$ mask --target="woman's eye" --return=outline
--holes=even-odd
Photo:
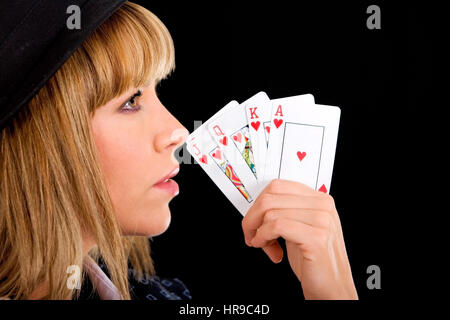
[[[130,99],[132,100],[127,101],[123,106],[121,110],[124,112],[134,112],[139,110],[140,108],[140,106],[136,104],[136,103],[135,99]]]
[[[121,108],[121,112],[127,113],[131,112],[135,112],[139,110],[140,110],[141,106],[136,103],[136,101],[135,97],[139,96],[143,93],[140,90],[134,94]]]

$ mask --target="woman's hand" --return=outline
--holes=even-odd
[[[262,191],[242,221],[242,225],[247,245],[262,248],[274,263],[281,262],[283,255],[283,251],[276,238],[281,237],[285,239],[288,258],[291,267],[302,285],[303,292],[306,299],[358,299],[345,247],[340,221],[333,199],[330,195],[316,191],[303,184],[291,181],[276,179],[269,183],[266,188]]]

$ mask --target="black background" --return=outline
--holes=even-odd
[[[159,97],[168,110],[192,133],[195,120],[205,121],[231,100],[243,101],[262,90],[272,98],[312,93],[317,103],[339,106],[342,110],[334,171],[330,193],[334,197],[343,228],[347,251],[359,297],[364,300],[391,298],[400,298],[409,291],[399,286],[405,267],[401,259],[408,243],[398,222],[408,213],[404,205],[409,185],[406,167],[411,144],[409,124],[418,113],[431,86],[431,46],[425,30],[427,8],[404,2],[331,1],[215,2],[184,1],[180,3],[136,1],[157,15],[171,32],[176,47],[176,72],[160,84]],[[169,230],[152,240],[153,256],[159,275],[181,278],[190,289],[195,300],[216,302],[231,301],[267,303],[273,301],[303,301],[301,285],[290,269],[286,258],[276,266],[260,249],[246,248],[241,227],[242,217],[197,164],[183,164],[176,180],[180,186],[180,194],[171,202],[172,220]],[[381,30],[370,30],[366,27],[367,7],[375,3],[381,7]],[[373,263],[381,268],[381,290],[367,290],[367,267]]]
[[[376,314],[386,316],[386,310],[378,302],[414,298],[420,303],[408,303],[401,311],[414,310],[423,305],[419,300],[438,297],[433,291],[419,289],[420,284],[433,282],[420,263],[432,265],[435,276],[442,275],[432,262],[441,261],[429,251],[433,247],[426,243],[426,231],[436,228],[435,213],[447,212],[431,210],[435,201],[445,196],[445,190],[424,181],[429,176],[438,177],[441,169],[435,160],[441,155],[437,150],[426,164],[424,155],[432,146],[424,140],[430,128],[429,116],[438,114],[443,104],[432,104],[435,92],[432,74],[432,36],[436,37],[429,18],[441,9],[428,2],[420,4],[403,1],[273,1],[179,2],[134,0],[159,16],[171,32],[176,48],[176,72],[168,79],[163,81],[158,91],[160,99],[170,111],[192,132],[195,120],[205,121],[230,100],[243,101],[262,90],[272,98],[312,93],[317,103],[339,106],[342,111],[332,184],[330,190],[335,200],[343,228],[346,246],[360,302],[350,304],[368,306],[360,318]],[[287,319],[304,317],[304,311],[312,311],[315,319],[326,313],[335,317],[336,310],[349,305],[341,302],[316,303],[309,301],[299,306],[303,298],[300,284],[290,269],[286,258],[276,266],[260,249],[246,248],[241,229],[242,217],[197,164],[182,164],[177,179],[181,192],[171,203],[172,221],[168,230],[152,240],[152,253],[158,275],[181,278],[190,289],[194,299],[190,305],[220,307],[225,304],[269,304],[271,312],[268,316],[249,315],[227,316],[215,314],[214,319]],[[179,310],[186,302],[162,301],[156,304],[131,301],[118,304],[107,300],[97,303],[44,302],[20,301],[28,306],[3,302],[2,310],[8,305],[15,316],[39,306],[43,307],[41,314],[86,317],[85,306],[105,317],[105,313],[143,316],[154,319],[206,319],[205,316],[179,316]],[[366,268],[373,263],[381,268],[381,290],[368,290],[366,286]],[[367,8],[371,3],[381,7],[381,30],[370,30],[366,28]],[[429,202],[427,190],[434,193]],[[356,313],[345,312],[346,317]],[[426,224],[434,225],[427,230]]]

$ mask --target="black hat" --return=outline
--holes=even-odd
[[[0,5],[0,130],[5,127],[7,123],[43,86],[92,32],[118,9],[127,0],[11,0],[7,1],[1,0]],[[81,24],[73,26],[73,15],[78,11]]]

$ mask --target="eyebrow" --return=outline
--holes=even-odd
[[[129,100],[133,100],[135,97],[140,96],[142,95],[142,91],[139,89],[138,88],[138,92],[133,94],[129,99]]]

